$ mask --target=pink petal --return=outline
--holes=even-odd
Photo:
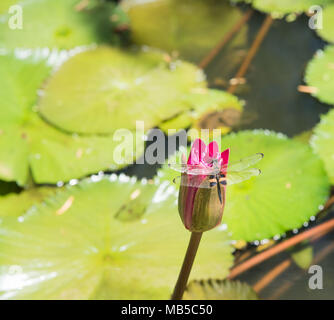
[[[222,162],[221,165],[223,165],[228,164],[230,151],[230,148],[227,149],[221,153],[221,158]]]
[[[197,164],[202,161],[203,156],[204,157],[206,149],[206,144],[200,139],[196,139],[193,144],[190,152],[187,164]]]
[[[219,150],[218,145],[216,141],[212,141],[214,142],[211,142],[207,145],[205,155],[203,158],[203,162],[211,166],[212,164],[212,159],[216,159],[220,157],[219,152]]]

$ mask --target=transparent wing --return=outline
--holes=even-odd
[[[254,176],[258,176],[261,174],[261,170],[260,169],[252,168],[251,169],[247,169],[239,172],[235,171],[228,172],[226,180],[225,180],[227,185],[231,185],[235,184],[240,183],[249,179]]]
[[[176,184],[180,184],[184,186],[194,187],[199,188],[213,188],[216,184],[216,179],[209,179],[208,177],[204,179],[199,176],[184,175],[176,177],[173,181]],[[220,181],[221,184],[231,185],[243,182],[255,176],[259,176],[261,173],[261,169],[252,168],[241,171],[232,171],[228,173],[226,178],[221,178]]]
[[[194,178],[197,176],[179,176],[175,178],[174,177],[173,181],[175,184],[179,184],[184,186],[200,188],[211,188],[212,186],[207,178],[203,180],[204,179],[198,179]]]
[[[186,173],[190,175],[209,175],[217,173],[217,169],[212,167],[205,167],[196,165],[180,164],[168,164],[168,166],[172,169],[181,173]]]
[[[254,155],[240,159],[239,161],[228,164],[221,167],[221,171],[232,172],[242,171],[242,170],[246,169],[260,161],[264,156],[264,154],[262,153],[256,153]]]

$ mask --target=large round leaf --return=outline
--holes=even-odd
[[[289,230],[300,227],[308,220],[319,211],[319,207],[326,201],[329,193],[329,184],[328,177],[318,156],[314,154],[308,145],[288,138],[283,135],[265,130],[256,130],[254,131],[242,131],[223,136],[221,141],[217,142],[221,144],[221,150],[231,147],[230,156],[230,163],[259,152],[264,153],[264,158],[255,166],[261,169],[261,175],[237,184],[227,186],[225,207],[222,224],[227,226],[234,240],[254,241],[281,235]],[[179,174],[165,165],[158,173],[159,178],[164,181],[171,181]],[[178,153],[167,160],[171,163],[180,163],[182,156]],[[180,153],[187,153],[183,149]]]
[[[67,134],[62,131],[58,130],[41,119],[32,109],[37,99],[37,89],[50,70],[44,63],[36,62],[34,58],[18,59],[12,56],[0,56],[0,86],[4,89],[0,103],[0,178],[7,181],[16,181],[23,186],[28,180],[30,168],[34,179],[37,183],[55,183],[59,181],[67,181],[74,178],[78,178],[101,170],[121,168],[133,162],[134,158],[143,152],[144,144],[141,137],[129,131],[121,131],[117,136],[82,136],[71,134]],[[116,149],[119,145],[120,149]]]
[[[309,218],[317,213],[320,205],[324,204],[328,196],[329,190],[329,182],[321,161],[312,151],[308,145],[289,139],[283,135],[268,131],[259,130],[255,131],[245,131],[222,137],[222,149],[231,147],[230,162],[236,161],[241,158],[260,152],[264,153],[264,159],[257,164],[263,173],[259,176],[239,184],[227,186],[227,197],[223,220],[228,226],[234,239],[242,239],[248,241],[258,240],[283,234],[288,230],[301,227]]]
[[[1,218],[9,216],[12,217],[18,217],[34,205],[38,204],[44,200],[48,196],[55,193],[59,189],[52,187],[41,187],[39,188],[32,188],[28,190],[17,193],[11,193],[4,196],[0,197],[0,216]]]
[[[239,123],[243,106],[236,96],[223,91],[213,89],[203,90],[203,92],[193,93],[185,97],[185,101],[189,104],[190,109],[183,112],[175,117],[164,122],[159,127],[167,134],[169,129],[172,129],[172,134],[177,130],[188,128],[199,130],[204,129],[219,129],[225,133],[230,131],[233,126]]]
[[[2,0],[0,3],[0,14],[8,13],[10,7],[17,4],[20,1],[14,0]]]
[[[261,11],[272,14],[277,17],[281,17],[286,14],[293,13],[300,13],[308,11],[312,6],[317,5],[317,6],[321,5],[325,5],[331,2],[331,0],[317,0],[319,1],[311,0],[292,0],[294,1],[288,0],[253,0],[252,3],[253,7]]]
[[[16,1],[22,6],[22,29],[8,28],[8,22],[15,17],[16,12],[2,15],[0,21],[0,46],[7,49],[24,48],[38,48],[43,47],[67,49],[83,45],[88,45],[96,43],[115,41],[116,39],[110,18],[114,6],[109,4],[102,5],[97,7],[93,10],[79,12],[76,7],[80,0],[25,0],[21,1]]]
[[[311,139],[311,144],[316,153],[319,154],[325,165],[325,168],[330,178],[331,183],[334,184],[334,110],[332,110],[327,114],[322,117],[320,123],[316,126],[314,130],[314,134]]]
[[[68,60],[50,79],[47,84],[39,105],[39,110],[46,119],[57,126],[71,132],[88,133],[110,133],[119,128],[136,129],[136,121],[144,121],[146,128],[154,127],[162,121],[189,107],[186,103],[181,100],[183,96],[205,85],[204,77],[201,71],[194,66],[185,62],[177,61],[170,64],[164,60],[164,55],[157,52],[140,52],[125,51],[108,47],[102,47],[81,53]]]
[[[334,2],[332,5],[326,6],[322,12],[322,24],[323,22],[322,28],[317,28],[316,31],[318,35],[326,41],[333,43],[334,41]]]
[[[314,58],[309,62],[306,70],[305,79],[306,83],[310,86],[314,88],[312,94],[316,97],[321,101],[333,105],[334,103],[334,98],[333,94],[334,88],[334,46],[331,45],[326,47],[324,51],[318,51]]]
[[[198,63],[216,46],[239,20],[243,13],[237,8],[231,6],[227,0],[159,0],[147,1],[125,0],[120,3],[129,16],[130,20],[131,33],[131,37],[134,42],[141,45],[147,45],[165,50],[171,53],[177,52],[181,57],[193,62]],[[246,43],[247,28],[243,28],[225,49],[228,50],[232,47],[237,48]],[[224,66],[234,72],[230,67],[237,67],[240,57],[236,59],[234,50],[230,57],[229,64]]]
[[[6,299],[168,299],[177,278],[190,234],[183,226],[177,213],[175,189],[166,183],[151,189],[152,198],[142,201],[141,196],[149,185],[134,182],[123,176],[112,175],[109,179],[105,178],[98,182],[87,181],[58,194],[30,211],[15,222],[4,219],[0,229],[0,297]],[[204,234],[191,275],[191,279],[207,277],[225,277],[233,259],[226,232],[218,228]],[[138,221],[124,222],[116,217],[122,212],[138,211],[138,202],[145,213]]]

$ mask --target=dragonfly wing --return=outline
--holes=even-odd
[[[228,185],[236,184],[247,180],[254,176],[258,176],[261,174],[261,170],[253,168],[249,169],[247,169],[239,172],[237,171],[230,172],[227,174],[226,183]]]
[[[168,164],[168,166],[172,169],[181,173],[186,173],[189,175],[211,175],[217,173],[218,173],[218,170],[216,168],[210,167],[205,167],[201,165],[197,165],[179,164]]]
[[[253,155],[248,157],[242,158],[241,160],[222,166],[221,170],[223,171],[232,172],[241,171],[250,167],[251,166],[252,166],[261,160],[264,156],[264,154],[262,153],[257,153]]]
[[[185,164],[170,164],[169,162],[168,167],[174,170],[179,172],[184,173],[187,171],[187,165]]]
[[[213,187],[210,185],[209,179],[205,178],[206,179],[201,178],[198,176],[191,176],[181,175],[183,176],[179,176],[173,179],[173,182],[176,184],[180,184],[184,186],[200,188],[209,188]]]

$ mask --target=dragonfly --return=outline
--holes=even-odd
[[[217,159],[212,159],[211,166],[201,165],[177,164],[167,164],[170,168],[182,174],[173,180],[174,184],[180,180],[181,185],[200,188],[212,188],[217,187],[218,196],[221,203],[222,203],[222,187],[239,183],[249,179],[254,176],[257,176],[261,174],[261,170],[256,168],[250,168],[265,157],[263,153],[256,153],[256,154],[243,158],[238,161],[228,164],[220,166]]]

